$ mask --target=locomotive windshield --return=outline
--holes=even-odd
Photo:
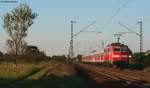
[[[114,47],[114,51],[121,51],[121,48],[120,47],[116,47],[115,49]]]
[[[121,50],[122,51],[127,51],[127,48],[126,47],[122,47]]]
[[[125,47],[116,47],[115,46],[114,51],[120,51],[118,52],[123,51],[127,51],[127,48]]]

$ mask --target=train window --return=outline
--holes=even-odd
[[[105,54],[107,51],[105,48],[104,50]]]
[[[108,52],[112,52],[112,49],[110,48],[109,47]]]
[[[104,49],[105,54],[106,53],[110,52],[110,50],[108,49]]]
[[[121,48],[117,47],[118,48],[114,48],[114,51],[121,51]]]
[[[101,54],[96,54],[96,56],[97,58],[101,56]]]
[[[98,56],[100,55],[96,54],[96,58],[100,57]]]
[[[122,49],[121,47],[121,51],[127,51],[127,48],[123,47]]]
[[[106,51],[109,52],[109,49]]]

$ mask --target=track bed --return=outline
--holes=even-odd
[[[93,83],[99,87],[106,88],[150,88],[150,77],[149,72],[137,71],[128,70],[126,69],[127,70],[122,70],[114,68],[100,66],[85,64],[80,64],[77,66],[78,70],[82,72],[82,76],[85,75],[86,75],[87,79],[89,79],[93,81]]]

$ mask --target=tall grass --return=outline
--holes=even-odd
[[[17,67],[15,64],[11,63],[1,63],[0,66],[0,87],[3,86],[4,86],[12,82],[22,78],[28,75],[29,74],[30,74],[35,71],[39,69],[40,69],[41,65],[30,64],[26,63],[22,64],[18,64]]]

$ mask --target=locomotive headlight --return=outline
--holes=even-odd
[[[130,58],[133,56],[129,55],[129,59]]]

